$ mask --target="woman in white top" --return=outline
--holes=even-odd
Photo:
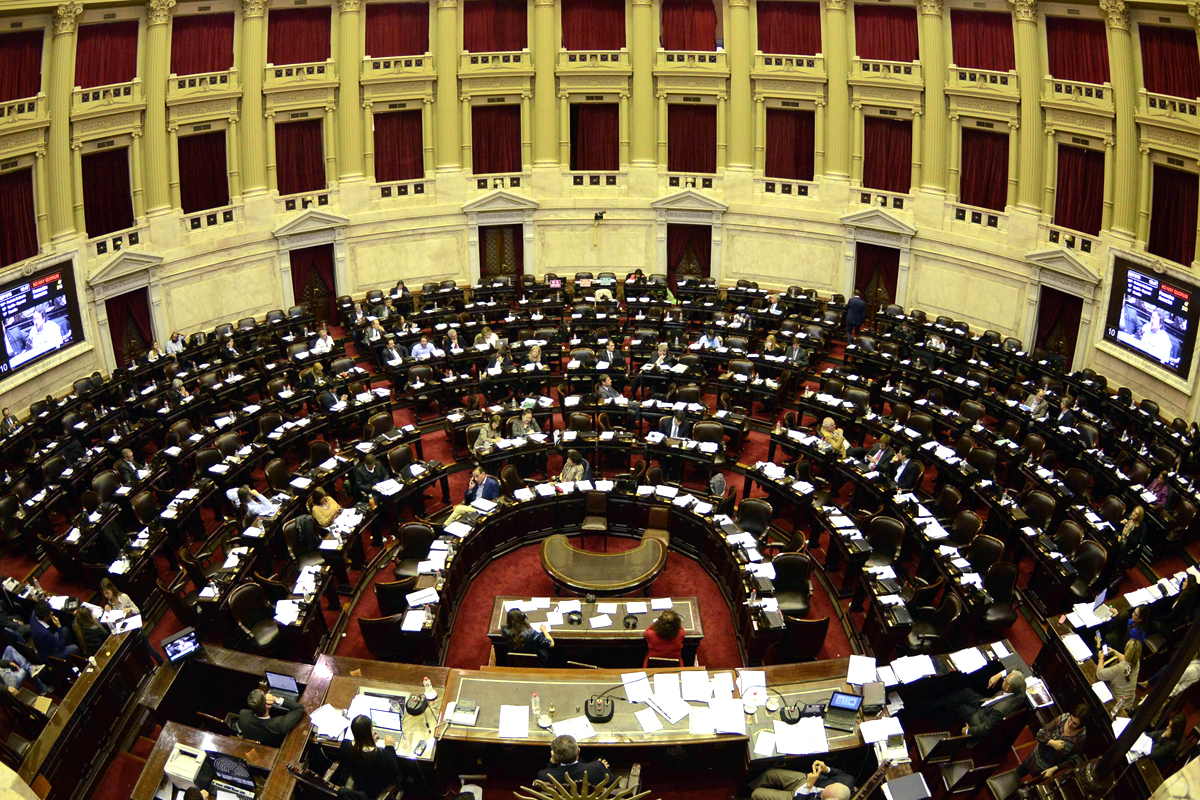
[[[480,332],[476,337],[474,342],[476,345],[485,344],[493,348],[497,347],[499,340],[498,335],[491,330],[490,326],[484,326]]]
[[[1116,699],[1121,702],[1123,710],[1132,715],[1132,708],[1136,701],[1137,684],[1142,648],[1141,642],[1131,638],[1126,644],[1124,653],[1114,650],[1104,653],[1102,644],[1097,634],[1097,662],[1096,677],[1106,682]]]
[[[100,580],[100,588],[105,601],[104,610],[109,611],[115,610],[122,611],[129,615],[141,613],[137,606],[128,595],[120,591],[110,579],[106,577]]]

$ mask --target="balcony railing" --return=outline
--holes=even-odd
[[[332,59],[321,62],[281,65],[268,64],[264,73],[264,90],[291,88],[312,84],[328,85],[337,82],[336,63]]]
[[[666,173],[666,186],[667,190],[685,189],[718,190],[722,188],[720,179],[717,175],[681,173]]]
[[[601,172],[575,172],[569,173],[570,185],[574,187],[607,187],[614,188],[624,184],[624,174],[617,172]]]
[[[899,62],[880,60],[862,59],[855,56],[851,74],[854,78],[889,81],[896,81],[908,84],[923,85],[923,78],[922,65],[918,62]]]
[[[427,77],[435,74],[435,65],[433,56],[427,53],[422,55],[413,55],[392,57],[364,58],[361,78],[365,81],[413,77]]]
[[[282,196],[277,199],[277,212],[282,213],[305,210],[316,207],[329,207],[336,193],[332,190],[326,189],[314,192],[304,193]]]
[[[227,229],[235,227],[239,222],[243,221],[242,207],[231,205],[183,215],[181,221],[185,234],[223,226]]]
[[[756,186],[763,194],[782,199],[816,199],[819,185],[815,182],[765,177],[756,180]]]
[[[73,90],[72,112],[76,113],[99,110],[109,107],[136,105],[143,101],[142,83],[139,78],[132,81],[84,89],[77,87]]]
[[[168,82],[168,102],[190,99],[197,99],[215,93],[240,91],[237,72],[234,68],[224,71],[185,75],[171,75]]]
[[[120,231],[92,238],[87,241],[88,252],[93,256],[103,256],[116,253],[129,248],[138,246],[143,244],[149,227],[143,224]]]
[[[556,69],[560,72],[569,72],[573,71],[588,72],[596,71],[627,72],[631,70],[630,56],[627,49],[607,51],[577,51],[559,50]]]
[[[4,130],[5,126],[28,122],[46,118],[47,114],[46,97],[44,93],[39,93],[36,97],[24,98],[0,103],[0,131]]]
[[[1179,128],[1194,134],[1200,131],[1200,100],[1183,98],[1149,92],[1143,89],[1139,91],[1137,112],[1139,116],[1153,120],[1156,125]]]
[[[409,180],[376,184],[372,191],[372,200],[380,200],[418,198],[424,198],[432,202],[434,185],[433,181],[422,179]]]
[[[520,51],[481,53],[464,52],[460,54],[460,74],[477,75],[509,71],[528,72],[532,74],[532,59],[530,51],[526,48]]]
[[[1100,242],[1099,237],[1047,223],[1043,223],[1039,226],[1042,230],[1042,238],[1050,244],[1060,246],[1085,254],[1093,254],[1099,250]]]
[[[991,209],[982,208],[958,203],[950,204],[954,221],[978,226],[983,228],[1001,231],[1006,231],[1008,218],[1005,213]]]
[[[1015,98],[1019,98],[1019,89],[1016,71],[999,71],[963,68],[952,65],[948,68],[947,91],[980,91],[1003,95]]]
[[[728,63],[725,51],[668,51],[660,49],[656,54],[655,71],[670,72],[693,73],[697,71],[709,73],[728,73]]]
[[[1081,106],[1089,106],[1098,111],[1112,111],[1113,107],[1112,87],[1110,83],[1096,84],[1083,82],[1062,80],[1047,76],[1045,80],[1043,95],[1043,100],[1048,100],[1074,104]]]
[[[858,192],[858,199],[861,204],[897,210],[905,210],[911,201],[909,195],[873,189],[861,188]]]
[[[472,176],[477,191],[487,191],[504,188],[519,189],[523,187],[525,176],[521,173],[512,173],[508,174],[491,174]]]
[[[754,72],[775,76],[787,76],[824,77],[826,73],[825,61],[822,54],[810,55],[787,55],[767,54],[756,52],[754,58]]]

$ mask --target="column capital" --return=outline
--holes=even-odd
[[[1032,22],[1036,22],[1037,14],[1037,0],[1007,0],[1012,8],[1012,13],[1018,21]]]
[[[1099,4],[1101,9],[1105,14],[1105,18],[1108,28],[1115,30],[1129,31],[1129,14],[1124,0],[1100,0]]]
[[[458,0],[437,0],[437,8],[441,9],[445,8],[448,9],[453,9],[457,8]]]
[[[359,11],[363,0],[338,0],[338,4],[339,12],[344,13],[355,13]]]
[[[750,4],[749,0],[729,0],[729,6],[732,8],[736,7],[748,9]]]
[[[54,12],[54,23],[56,35],[61,34],[73,34],[77,28],[77,18],[83,11],[82,4],[77,0],[68,0],[70,1],[58,6]]]
[[[632,5],[635,7],[650,7],[652,4],[652,0],[632,0]]]
[[[1191,16],[1195,25],[1200,29],[1200,2],[1191,2],[1188,6],[1188,10],[1189,16]]]
[[[826,7],[828,10],[845,11],[847,6],[847,0],[826,0]]]
[[[943,0],[920,0],[919,4],[922,15],[941,16],[943,9]]]
[[[176,5],[176,0],[148,0],[147,5],[147,21],[149,26],[153,26],[166,24],[170,21],[172,10]]]
[[[242,6],[243,18],[252,18],[263,17],[270,0],[242,0],[241,4]]]

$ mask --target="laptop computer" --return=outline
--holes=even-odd
[[[300,693],[299,687],[295,679],[287,675],[266,671],[265,675],[271,695],[292,700],[298,700]]]
[[[374,709],[371,712],[372,724],[379,735],[388,734],[402,735],[403,731],[402,717],[403,711],[389,711]]]
[[[177,664],[202,650],[202,645],[194,628],[189,627],[162,641],[163,650],[172,664]]]
[[[824,722],[825,727],[850,733],[857,731],[857,718],[864,698],[857,695],[834,691],[825,711]]]

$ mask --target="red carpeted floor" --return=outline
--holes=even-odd
[[[146,764],[146,760],[126,752],[119,752],[111,762],[91,795],[91,800],[128,800]]]

